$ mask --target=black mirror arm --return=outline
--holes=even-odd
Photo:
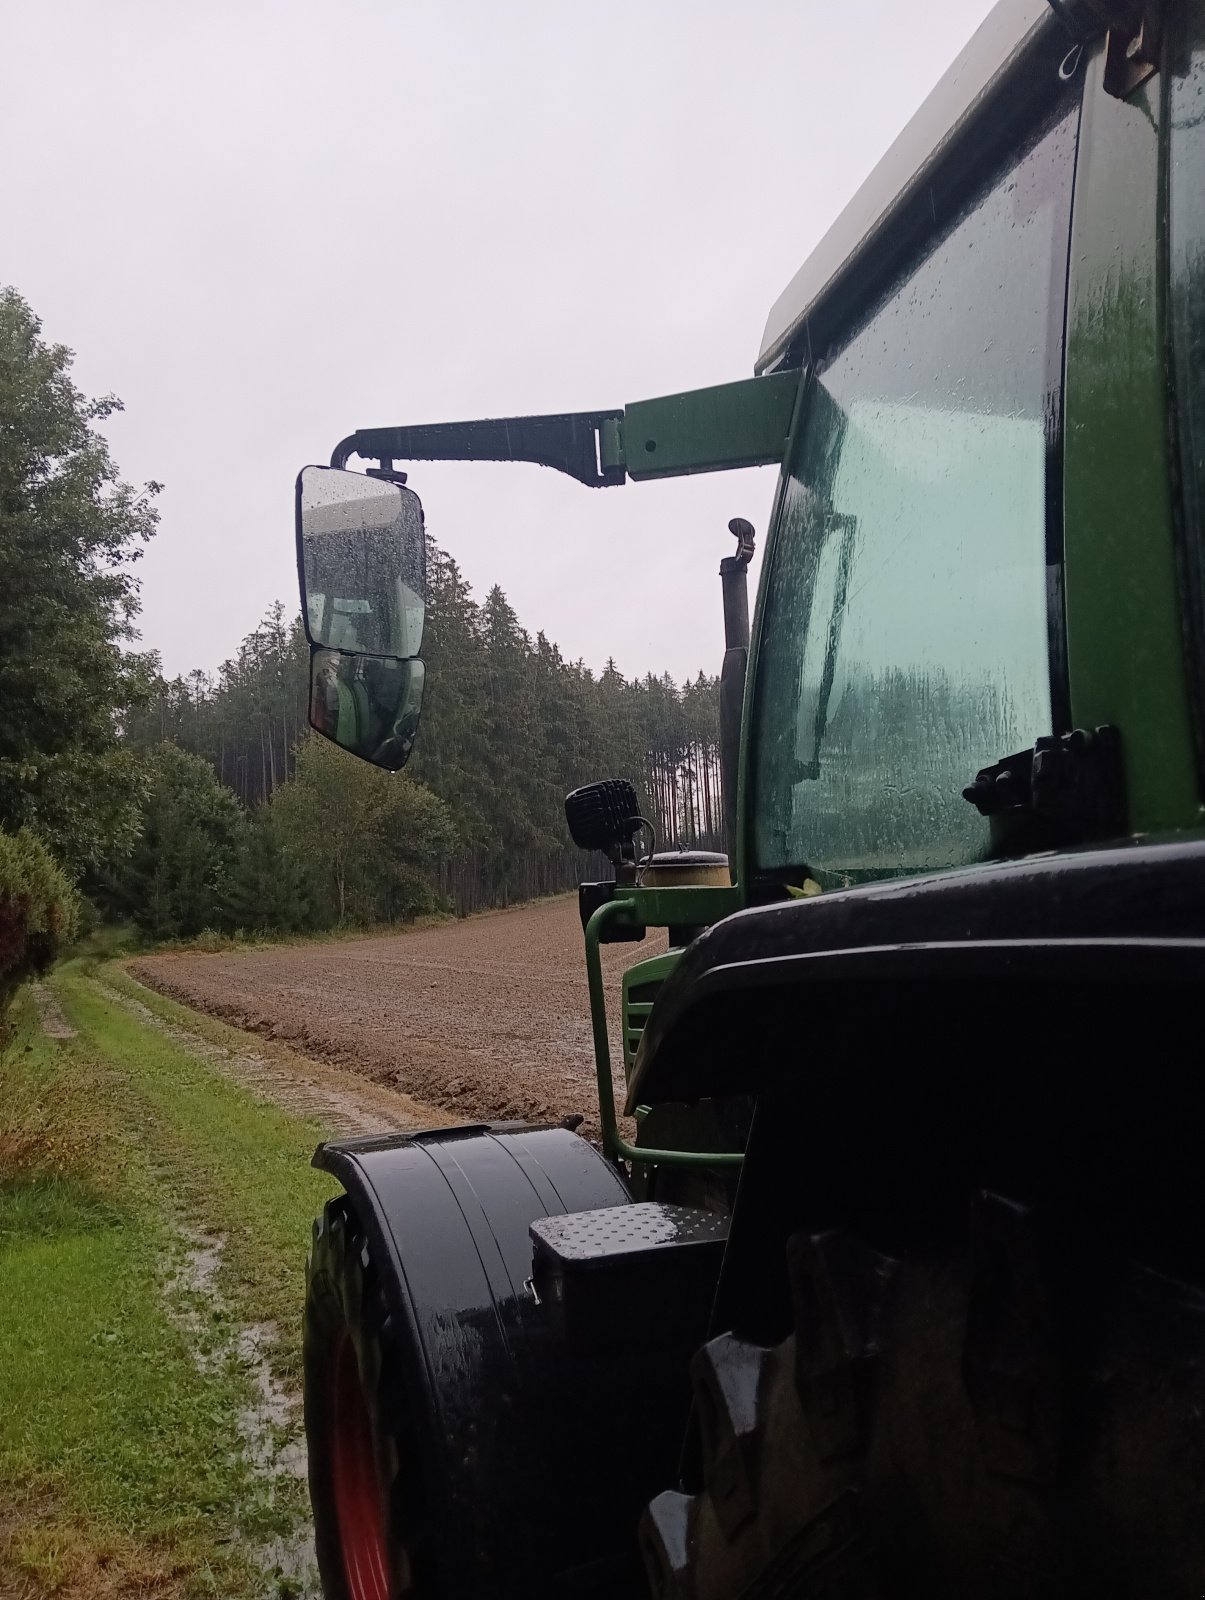
[[[523,461],[548,466],[594,488],[624,484],[626,476],[621,440],[623,408],[614,411],[488,419],[462,422],[360,430],[341,441],[331,455],[331,467],[343,469],[352,454],[379,461],[391,470],[393,462],[440,460],[469,461]]]

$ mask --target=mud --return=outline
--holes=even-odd
[[[374,1135],[430,1125],[436,1110],[405,1095],[370,1083],[354,1075],[298,1056],[294,1051],[276,1050],[272,1055],[233,1050],[156,1014],[139,999],[105,984],[106,999],[136,1015],[140,1022],[170,1037],[173,1042],[250,1091],[254,1097],[317,1121],[326,1136]]]
[[[564,898],[378,937],[213,954],[182,952],[143,958],[129,964],[131,974],[160,992],[265,1037],[435,1107],[446,1121],[522,1118],[541,1122],[584,1113],[584,1134],[597,1135],[597,1103],[582,936],[575,897]],[[604,947],[617,1102],[623,1101],[619,1024],[619,982],[625,967],[665,948],[665,934],[658,931],[639,943]]]

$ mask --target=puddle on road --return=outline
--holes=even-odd
[[[245,1378],[252,1398],[239,1412],[236,1422],[244,1456],[265,1484],[271,1500],[277,1484],[306,1480],[306,1451],[300,1424],[300,1402],[283,1388],[270,1369],[269,1355],[278,1335],[272,1323],[238,1325],[215,1283],[226,1244],[222,1236],[177,1223],[177,1241],[165,1266],[164,1300],[170,1318],[185,1335],[193,1361],[203,1375],[232,1370]],[[321,1600],[311,1525],[306,1517],[288,1534],[250,1543],[248,1555],[265,1572],[265,1595],[289,1594],[300,1600]]]

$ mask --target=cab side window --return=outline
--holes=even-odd
[[[785,490],[765,592],[752,731],[753,855],[758,868],[807,868],[826,885],[969,862],[986,853],[988,825],[960,796],[978,769],[1052,731],[1062,668],[1049,628],[1061,629],[1058,458],[1061,371],[1071,192],[1079,106],[1067,102],[940,228],[878,306],[816,367]]]
[[[1201,736],[1205,744],[1205,19],[1198,8],[1184,7],[1185,36],[1174,43],[1167,90],[1169,102],[1169,304],[1181,492],[1181,529],[1190,641],[1193,647],[1198,717],[1202,723]]]

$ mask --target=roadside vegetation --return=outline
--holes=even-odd
[[[232,935],[280,935],[390,924],[442,909],[460,914],[573,889],[587,864],[568,840],[562,807],[565,792],[598,775],[630,775],[662,842],[714,844],[720,832],[717,680],[704,674],[679,686],[666,676],[627,681],[612,662],[598,675],[522,625],[498,586],[478,602],[452,556],[432,546],[423,654],[428,672],[423,732],[408,771],[390,778],[308,734],[308,649],[299,619],[277,603],[213,678],[199,670],[168,680],[154,652],[139,652],[137,560],[157,529],[156,482],[137,487],[121,480],[102,428],[121,403],[113,396],[89,399],[71,381],[72,351],[44,340],[36,314],[13,288],[0,293],[0,740],[0,838],[22,842],[0,846],[0,986],[42,966],[71,934],[73,897],[63,893],[52,907],[27,893],[28,857],[42,847],[81,895],[85,921],[129,919],[153,940]],[[12,957],[7,925],[17,919],[28,927],[21,954]]]
[[[564,832],[563,793],[595,775],[630,774],[662,841],[712,842],[720,826],[717,681],[625,680],[612,663],[599,675],[523,628],[498,587],[478,603],[451,556],[431,551],[424,734],[408,771],[392,778],[308,735],[307,648],[299,623],[278,604],[217,675],[165,679],[158,656],[138,650],[138,558],[158,528],[157,483],[128,484],[111,457],[103,426],[121,402],[84,396],[72,380],[72,351],[44,339],[38,317],[16,290],[0,288],[0,1232],[0,1597],[261,1594],[294,1584],[287,1562],[272,1581],[273,1549],[296,1532],[305,1497],[295,1471],[276,1471],[271,1424],[251,1429],[257,1390],[296,1382],[304,1258],[310,1220],[332,1186],[308,1167],[317,1125],[257,1101],[156,1022],[169,1002],[143,995],[98,958],[118,949],[117,921],[145,942],[290,936],[389,924],[447,910],[463,913],[573,888],[584,865]]]
[[[0,1103],[0,1340],[0,1595],[284,1595],[300,1593],[300,1577],[278,1558],[304,1525],[304,1484],[266,1459],[281,1442],[269,1420],[250,1449],[246,1423],[260,1399],[249,1353],[261,1352],[283,1389],[296,1389],[300,1360],[298,1318],[309,1224],[333,1186],[307,1164],[320,1132],[315,1124],[256,1101],[175,1040],[121,1007],[120,987],[167,1007],[120,976],[100,983],[85,963],[60,968],[46,990],[67,1038],[48,1037],[28,988],[12,1008]]]
[[[46,970],[77,930],[80,903],[71,880],[35,835],[23,827],[14,834],[0,833],[0,1028],[8,1001],[23,981]]]

